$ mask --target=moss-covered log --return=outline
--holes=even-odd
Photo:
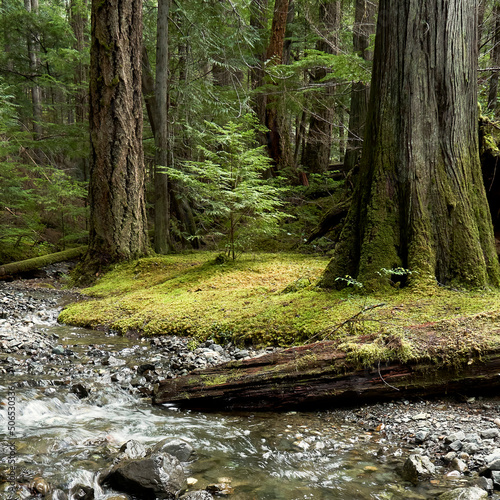
[[[78,259],[84,255],[87,250],[87,245],[59,252],[25,260],[11,263],[0,266],[0,278],[2,277],[15,275],[20,273],[32,271],[55,263]]]
[[[257,358],[229,363],[205,370],[196,371],[186,376],[160,382],[155,391],[154,404],[172,403],[181,408],[210,411],[228,410],[267,411],[298,409],[308,410],[343,405],[358,405],[362,402],[442,394],[477,394],[481,388],[488,389],[500,387],[500,351],[491,351],[480,360],[471,358],[460,366],[448,367],[430,362],[422,362],[415,364],[393,363],[377,364],[370,368],[362,368],[348,361],[346,353],[335,349],[335,342],[325,341],[262,356]]]

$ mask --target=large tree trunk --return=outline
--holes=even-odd
[[[494,245],[491,219],[486,199],[479,161],[477,122],[476,64],[477,60],[476,19],[476,3],[472,0],[413,0],[406,2],[383,0],[380,4],[367,130],[362,160],[353,202],[336,251],[323,277],[323,286],[335,286],[337,277],[353,276],[370,287],[382,286],[388,282],[380,270],[401,267],[412,270],[411,279],[472,286],[499,285],[500,271]]]
[[[161,168],[170,166],[169,128],[168,124],[169,116],[169,73],[168,69],[169,59],[168,21],[170,0],[158,0],[157,32],[156,65],[155,93],[157,109],[156,115],[157,121],[155,136],[156,155],[155,160],[156,165],[154,179],[155,203],[155,225],[154,250],[160,254],[166,254],[171,250],[170,225],[170,203],[169,182],[167,174]]]
[[[344,162],[346,169],[351,170],[360,160],[363,144],[363,140],[368,108],[369,94],[369,85],[362,82],[354,82],[352,86],[348,138],[348,143]],[[354,51],[367,61],[373,60],[373,53],[368,50],[370,42],[370,36],[375,33],[375,19],[377,7],[377,1],[365,0],[356,0],[355,17],[355,23],[353,29],[353,43]]]
[[[88,262],[105,263],[139,257],[148,252],[144,195],[144,165],[142,141],[143,118],[141,88],[142,4],[141,0],[109,0],[104,2],[93,0],[92,5],[92,32],[90,88],[91,171],[90,188],[90,233]]]
[[[324,172],[328,170],[330,159],[334,113],[334,88],[331,84],[325,88],[314,102],[307,139],[302,158],[302,163],[308,172]],[[339,54],[340,50],[339,43],[339,32],[341,17],[341,5],[339,0],[330,0],[320,2],[320,24],[321,38],[317,44],[317,49],[329,54]],[[320,68],[314,71],[313,82],[319,82],[327,76],[327,69]]]

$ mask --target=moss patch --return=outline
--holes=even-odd
[[[328,259],[294,254],[258,254],[220,265],[215,263],[216,253],[197,253],[190,255],[156,256],[116,266],[92,287],[84,290],[89,300],[70,305],[60,315],[60,322],[92,328],[104,326],[124,334],[131,331],[147,335],[165,334],[190,336],[197,342],[210,338],[222,343],[229,341],[245,344],[284,346],[324,339],[333,339],[349,354],[350,360],[363,365],[394,360],[411,361],[425,359],[455,366],[477,358],[489,351],[500,348],[500,293],[492,291],[461,292],[438,287],[394,289],[384,293],[364,295],[351,290],[327,291],[315,286],[327,263]]]

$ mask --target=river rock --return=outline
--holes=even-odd
[[[73,500],[92,500],[95,498],[94,493],[94,489],[88,486],[80,484],[76,484],[71,488],[70,493],[70,498]]]
[[[45,500],[68,500],[68,498],[67,494],[63,491],[59,489],[57,489],[45,496]]]
[[[450,465],[451,469],[458,471],[462,473],[466,471],[467,470],[467,466],[465,462],[458,458],[454,458],[451,462]]]
[[[484,439],[493,439],[497,438],[500,434],[500,432],[495,428],[490,428],[482,431],[481,432],[481,437]]]
[[[180,500],[213,500],[214,497],[208,492],[203,490],[200,490],[196,491],[190,492],[180,498]]]
[[[185,474],[178,459],[169,454],[156,452],[143,459],[122,461],[111,469],[102,479],[103,483],[118,491],[137,496],[144,500],[167,499],[175,499],[187,487]]]
[[[488,498],[488,493],[484,490],[480,488],[476,487],[468,487],[466,488],[457,488],[444,493],[438,497],[441,500],[480,500]]]
[[[120,452],[126,454],[129,459],[138,459],[143,458],[147,455],[147,451],[143,444],[135,440],[129,440],[120,447]]]
[[[428,457],[417,454],[413,454],[408,457],[404,464],[400,475],[406,480],[412,482],[413,484],[417,484],[419,480],[431,477],[435,474],[435,467],[429,459]]]
[[[181,439],[165,439],[157,444],[154,448],[154,452],[167,453],[177,458],[181,462],[189,462],[195,459],[196,453],[193,447],[187,442]]]

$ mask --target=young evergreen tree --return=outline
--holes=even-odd
[[[351,276],[371,287],[383,286],[387,281],[381,269],[408,268],[416,280],[481,287],[500,284],[500,269],[494,245],[491,218],[486,199],[479,161],[477,122],[477,9],[474,0],[381,0],[379,11],[368,121],[362,160],[353,201],[336,252],[323,277],[323,286],[335,286],[337,277]]]

